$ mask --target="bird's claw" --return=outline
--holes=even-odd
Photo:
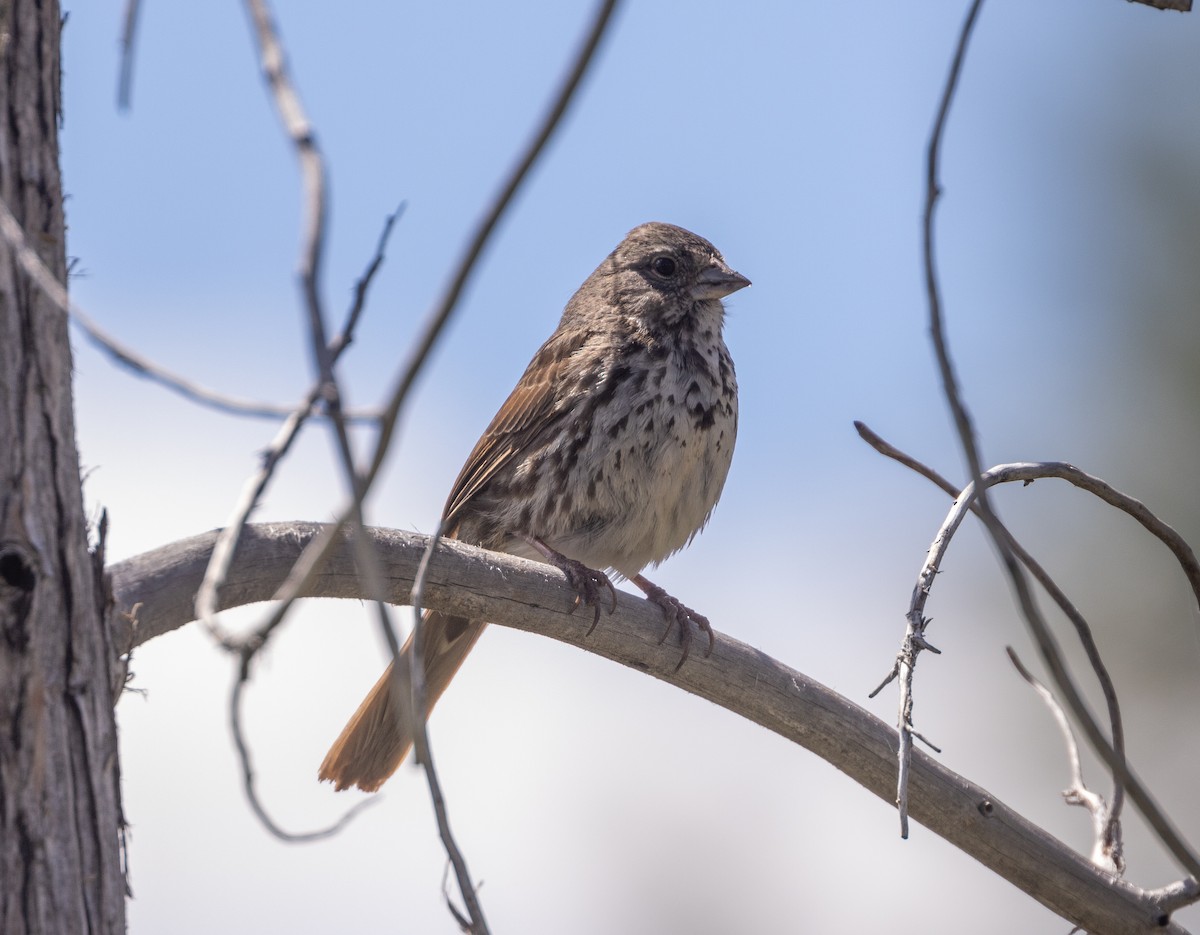
[[[648,599],[662,609],[667,624],[658,642],[662,646],[673,627],[679,626],[682,650],[682,654],[674,670],[678,673],[689,656],[693,625],[708,637],[708,646],[704,654],[706,658],[711,656],[715,643],[715,635],[708,618],[690,608],[660,588],[648,592]]]
[[[580,606],[591,606],[594,610],[593,621],[586,634],[590,636],[599,622],[601,610],[602,593],[606,588],[609,593],[609,614],[614,613],[616,606],[616,596],[615,589],[607,575],[576,560],[560,556],[561,560],[555,562],[576,592],[575,602],[570,612],[574,613]]]

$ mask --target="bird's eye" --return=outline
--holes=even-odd
[[[659,256],[651,261],[651,268],[655,274],[665,279],[668,279],[674,276],[677,270],[677,265],[675,260],[669,256]]]

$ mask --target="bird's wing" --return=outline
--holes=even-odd
[[[537,437],[555,429],[559,420],[570,409],[574,387],[565,386],[573,354],[593,335],[581,329],[573,334],[556,333],[539,350],[512,392],[481,437],[465,463],[449,495],[443,515],[443,527],[448,531],[455,527],[463,509],[497,472],[532,447]]]

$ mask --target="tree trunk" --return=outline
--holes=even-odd
[[[72,362],[65,316],[24,275],[7,243],[0,241],[0,880],[0,931],[8,935],[125,932],[118,765],[100,555],[89,555],[72,410]],[[29,243],[61,282],[67,280],[57,132],[60,113],[60,14],[57,0],[0,0],[0,194],[26,233]]]

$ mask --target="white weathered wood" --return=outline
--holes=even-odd
[[[586,637],[590,615],[568,613],[575,597],[560,572],[544,565],[451,542],[442,543],[431,564],[423,603],[438,610],[477,618],[554,638],[639,670],[717,703],[816,753],[885,801],[894,799],[896,730],[849,700],[753,648],[719,633],[711,658],[695,653],[677,673],[678,646],[657,644],[663,625],[658,607],[621,591],[617,611]],[[1175,889],[1149,893],[1105,873],[981,789],[918,750],[911,761],[910,810],[912,817],[1073,923],[1091,932],[1117,933],[1184,932],[1165,919],[1160,900]],[[204,572],[216,533],[207,533],[136,557],[111,568],[118,610],[136,609],[133,622],[119,615],[114,621],[114,646],[130,648],[183,625],[193,619],[192,598]],[[307,543],[323,528],[317,524],[292,523],[249,526],[243,537],[220,603],[226,608],[269,599]],[[368,530],[377,547],[391,602],[406,604],[426,538],[393,530]],[[354,567],[354,550],[343,541],[311,584],[306,596],[363,599],[366,591]]]

